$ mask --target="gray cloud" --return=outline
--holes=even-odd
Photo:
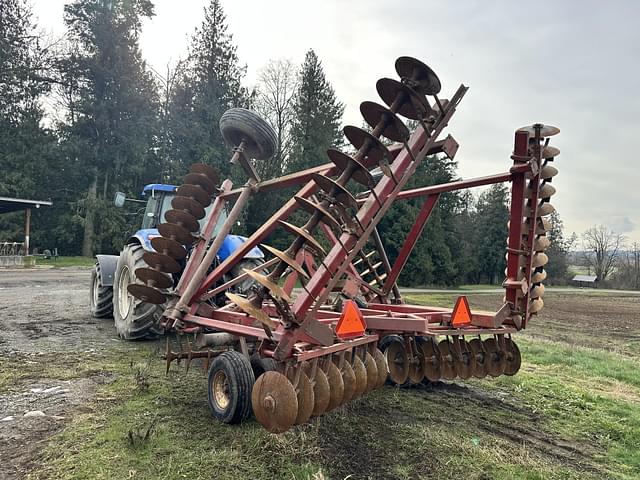
[[[589,1],[569,2],[546,0],[531,2],[461,0],[456,2],[359,0],[350,1],[328,0],[318,3],[295,0],[274,1],[222,0],[241,60],[248,65],[247,83],[254,83],[257,70],[271,58],[284,57],[300,62],[309,47],[315,48],[340,99],[346,103],[345,122],[360,125],[359,102],[376,98],[375,81],[382,76],[394,76],[393,62],[398,55],[414,55],[432,66],[443,82],[443,96],[451,95],[461,82],[471,87],[449,129],[461,145],[458,155],[461,176],[468,177],[507,170],[515,128],[538,121],[556,125],[563,131],[551,141],[563,151],[556,161],[561,174],[553,180],[559,192],[553,199],[568,231],[582,232],[594,224],[608,224],[611,218],[626,218],[627,237],[640,242],[640,190],[637,186],[640,178],[633,153],[640,126],[640,96],[634,94],[640,73],[640,30],[636,26],[640,11],[640,3],[632,0],[612,2]],[[141,43],[143,53],[155,70],[164,71],[168,62],[186,54],[189,36],[201,21],[205,0],[182,2],[156,0],[156,18],[145,23]],[[43,26],[62,31],[62,0],[35,0],[33,4]]]

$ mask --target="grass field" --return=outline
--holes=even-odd
[[[253,420],[239,426],[227,426],[212,421],[206,405],[206,378],[197,367],[188,372],[174,366],[166,378],[163,363],[158,357],[159,343],[119,343],[96,352],[46,356],[37,365],[23,357],[0,364],[0,393],[32,378],[74,379],[98,376],[105,379],[91,400],[75,409],[64,428],[43,446],[43,452],[27,476],[33,479],[110,478],[322,479],[369,478],[562,479],[640,478],[640,362],[637,357],[640,334],[640,297],[576,297],[557,292],[545,298],[548,307],[518,339],[524,362],[517,376],[436,384],[403,389],[387,386],[281,435],[270,435]],[[416,303],[452,305],[455,295],[433,294],[409,296]],[[500,299],[495,295],[469,294],[471,308],[488,309]],[[590,325],[600,325],[599,330],[589,333]]]

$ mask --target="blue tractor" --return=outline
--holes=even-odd
[[[97,260],[91,275],[90,300],[91,316],[98,318],[106,318],[113,317],[116,329],[121,339],[132,340],[156,337],[162,333],[158,326],[158,322],[164,310],[163,306],[142,302],[131,295],[127,289],[128,284],[141,283],[134,274],[136,269],[147,266],[142,257],[146,251],[154,251],[151,245],[151,239],[160,235],[156,226],[166,221],[164,214],[172,208],[171,204],[178,186],[162,184],[150,184],[145,186],[142,195],[146,200],[134,200],[146,204],[141,229],[128,239],[119,255],[97,255]],[[256,246],[245,256],[243,261],[236,264],[224,280],[227,281],[241,274],[243,268],[255,268],[264,262],[264,253]],[[237,235],[228,235],[217,253],[217,262],[225,261],[247,238]],[[234,293],[244,294],[253,284],[250,279],[234,285]],[[125,197],[119,192],[116,196],[116,206],[123,206]],[[226,221],[226,212],[221,213],[216,229]],[[207,207],[205,218],[199,221],[201,228],[208,218],[211,207]],[[176,284],[180,274],[178,272],[175,276]]]

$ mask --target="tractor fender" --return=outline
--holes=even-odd
[[[127,240],[126,244],[138,244],[142,246],[145,251],[153,252],[154,250],[152,247],[150,242],[152,238],[160,236],[158,229],[140,229],[132,236]]]
[[[230,256],[241,246],[247,241],[247,237],[236,235],[227,235],[222,244],[217,254],[218,257],[221,262],[226,260]],[[243,258],[264,258],[264,254],[260,248],[254,246]]]
[[[100,280],[103,287],[113,286],[116,267],[119,256],[117,255],[106,255],[97,255],[96,258],[98,263],[100,267]]]

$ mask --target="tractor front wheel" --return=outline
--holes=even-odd
[[[115,325],[118,335],[125,340],[136,340],[146,338],[154,338],[162,334],[158,324],[160,318],[163,312],[163,306],[142,302],[131,295],[127,290],[127,286],[132,283],[141,283],[135,276],[135,269],[147,266],[142,257],[145,251],[141,245],[135,244],[129,244],[124,247],[118,259],[114,280],[114,304],[113,313]]]

